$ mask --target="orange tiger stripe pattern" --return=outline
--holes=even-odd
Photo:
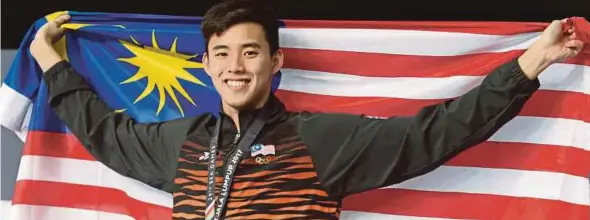
[[[341,204],[339,198],[329,195],[320,185],[312,160],[306,147],[292,129],[281,126],[263,137],[261,143],[274,145],[276,154],[268,157],[269,163],[261,164],[247,152],[237,168],[225,213],[226,219],[338,219]],[[173,219],[203,219],[206,204],[207,172],[207,160],[202,159],[209,148],[189,139],[181,151],[178,161],[177,175],[175,180],[176,186],[174,196]],[[223,159],[231,147],[222,145],[216,166],[222,171]],[[219,194],[222,181],[222,174],[218,173],[216,181],[216,193]]]

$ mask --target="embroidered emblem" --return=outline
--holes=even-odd
[[[204,155],[199,157],[199,160],[205,160],[209,159],[209,152],[204,152]]]
[[[259,164],[263,165],[264,164],[269,164],[271,160],[271,156],[259,156],[255,158],[255,161]]]
[[[258,155],[265,155],[263,156],[270,155],[275,155],[275,146],[273,145],[269,145],[255,144],[257,145],[253,145],[250,150],[251,151],[251,155],[252,157],[256,157]]]

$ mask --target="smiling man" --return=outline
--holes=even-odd
[[[244,18],[236,17],[233,22],[224,22],[214,18],[215,14],[211,13],[204,17],[203,25],[203,33],[208,43],[208,50],[203,59],[205,70],[212,78],[215,87],[221,96],[224,113],[230,116],[235,123],[237,128],[240,129],[239,110],[260,109],[266,102],[271,92],[270,84],[274,74],[282,67],[283,53],[278,47],[278,21],[270,15],[265,16],[243,13]]]
[[[572,29],[563,34],[561,27],[562,21],[554,21],[524,54],[492,71],[478,87],[451,101],[425,107],[412,117],[371,118],[358,115],[302,112],[289,112],[271,92],[271,80],[282,66],[284,56],[278,46],[278,23],[273,11],[253,1],[238,1],[228,0],[218,4],[205,15],[202,26],[207,44],[207,52],[203,58],[204,65],[222,99],[222,113],[219,119],[210,114],[157,123],[137,123],[133,118],[109,108],[74,69],[50,45],[64,33],[60,25],[68,21],[68,16],[60,17],[42,27],[31,44],[31,52],[41,68],[50,93],[49,102],[57,114],[96,159],[121,174],[174,194],[173,219],[337,219],[340,214],[341,200],[348,195],[398,183],[428,173],[461,152],[486,140],[518,114],[524,104],[539,87],[538,75],[551,64],[576,55],[581,51],[583,43],[576,39]]]

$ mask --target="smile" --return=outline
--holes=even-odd
[[[229,87],[232,89],[237,90],[242,89],[247,87],[251,81],[250,79],[228,79],[224,80],[224,82]]]

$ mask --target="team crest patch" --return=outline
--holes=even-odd
[[[267,145],[258,144],[251,146],[250,150],[251,152],[251,156],[254,157],[258,156],[259,155],[267,156],[268,155],[275,155],[275,146],[273,145]]]
[[[272,159],[270,155],[275,155],[275,146],[273,145],[267,145],[257,144],[250,147],[251,156],[252,156],[258,164],[268,164],[270,163]]]

